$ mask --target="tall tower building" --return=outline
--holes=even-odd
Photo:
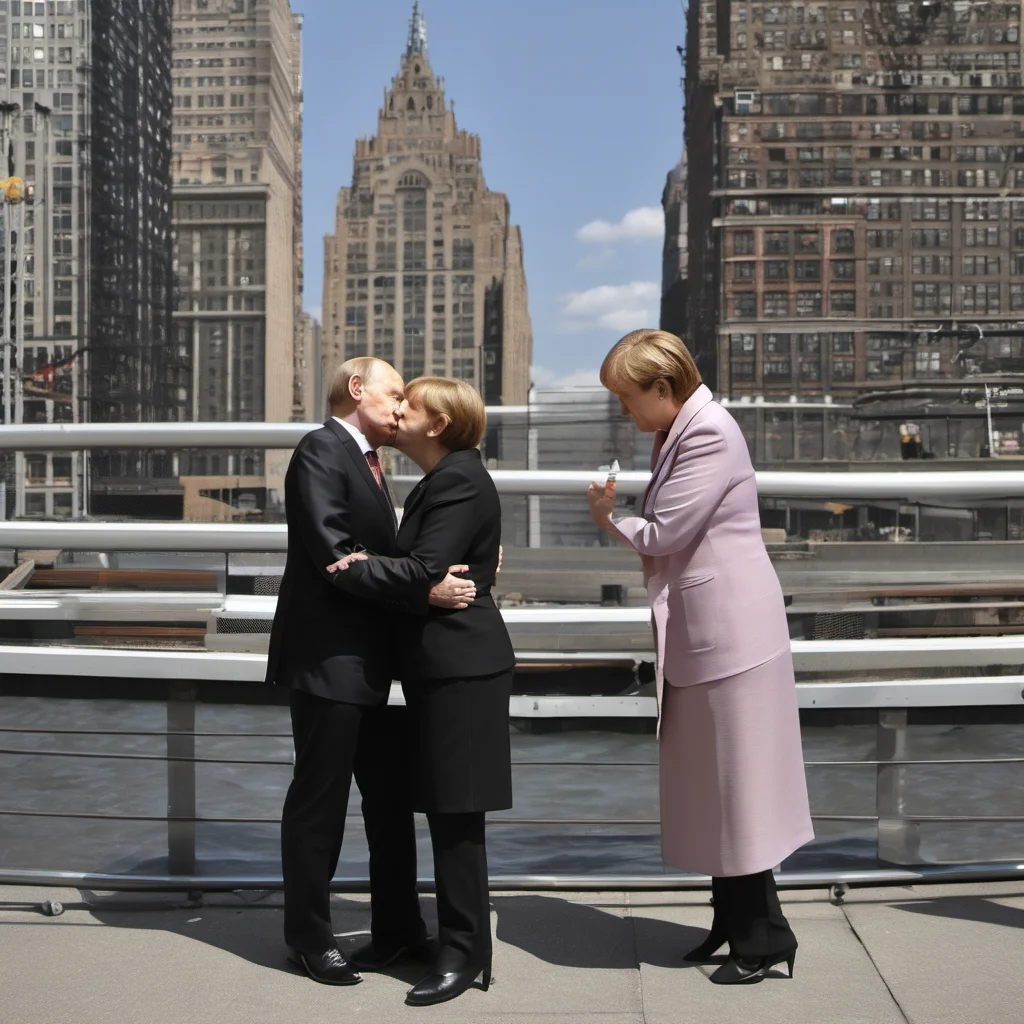
[[[954,380],[966,371],[1024,371],[1024,344],[1018,324],[1024,317],[1024,122],[1020,2],[963,3],[944,0],[836,0],[830,4],[754,0],[694,0],[688,12],[686,135],[689,197],[689,319],[691,343],[707,381],[726,396],[853,396],[860,390],[903,381]]]
[[[334,233],[325,239],[323,356],[325,380],[341,360],[369,353],[393,363],[407,379],[425,374],[454,376],[473,382],[490,404],[526,402],[532,342],[520,228],[511,223],[508,198],[487,188],[482,174],[480,137],[458,129],[441,80],[434,73],[429,62],[425,21],[416,3],[399,72],[386,92],[375,137],[357,140],[351,185],[340,189]]]
[[[295,341],[299,326],[301,269],[301,17],[292,13],[289,0],[175,0],[173,48],[174,131],[173,148],[175,267],[177,277],[176,344],[192,361],[190,418],[202,421],[289,421],[292,415]],[[273,505],[278,500],[286,462],[285,453],[209,452],[191,457],[182,470],[187,492],[228,489],[227,479]]]
[[[3,0],[0,4],[0,146],[4,171],[26,180],[25,202],[3,206],[3,249],[6,364],[5,419],[35,423],[80,421],[159,421],[180,419],[186,394],[170,341],[172,282],[170,244],[170,0]],[[32,453],[18,458],[13,477],[6,474],[7,514],[64,517],[86,513],[148,516],[168,514],[156,481],[172,475],[170,459],[161,453],[118,451],[92,453],[88,475],[78,453]]]

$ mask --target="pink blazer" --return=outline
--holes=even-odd
[[[754,668],[789,650],[789,636],[782,590],[761,537],[754,471],[742,431],[727,411],[714,401],[710,390],[702,384],[683,406],[667,435],[660,435],[655,443],[651,481],[644,499],[643,517],[630,517],[615,523],[620,534],[641,555],[656,639],[659,706],[664,681],[676,687],[704,683]]]

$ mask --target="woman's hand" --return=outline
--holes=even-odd
[[[354,552],[345,556],[334,563],[327,566],[327,572],[332,574],[338,571],[344,571],[357,561],[361,561],[368,560],[369,556],[364,552]]]
[[[616,480],[609,480],[604,484],[594,482],[589,485],[587,495],[592,520],[601,529],[607,532],[612,532],[614,528],[611,521],[611,516],[614,508],[616,489]]]

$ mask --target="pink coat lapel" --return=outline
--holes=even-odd
[[[671,463],[671,455],[686,428],[698,412],[713,400],[713,394],[704,384],[700,384],[691,396],[684,403],[676,417],[661,447],[652,470],[652,476],[645,493],[642,508],[646,512],[650,500],[661,483],[666,469]]]

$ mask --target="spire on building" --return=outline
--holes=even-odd
[[[426,56],[428,47],[425,16],[420,12],[418,0],[413,4],[413,10],[409,25],[409,34],[406,54],[407,58],[417,54]]]

